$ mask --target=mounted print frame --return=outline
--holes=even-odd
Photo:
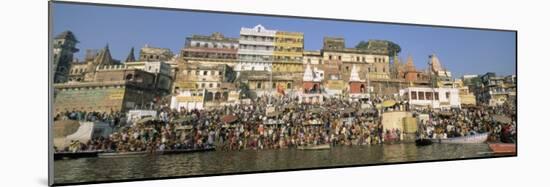
[[[68,185],[287,171],[491,158],[517,156],[517,31],[509,30],[398,23],[229,12],[53,1],[49,3],[49,137],[49,185]]]

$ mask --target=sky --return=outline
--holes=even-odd
[[[510,75],[516,73],[516,36],[514,32],[405,25],[311,19],[306,19],[200,12],[176,10],[169,10],[103,6],[53,3],[52,12],[52,28],[54,36],[64,31],[69,30],[73,32],[79,42],[77,46],[80,50],[75,56],[79,59],[83,59],[86,49],[99,49],[108,44],[113,58],[123,61],[127,56],[131,47],[135,47],[136,55],[145,44],[155,47],[170,48],[175,54],[179,53],[185,42],[185,38],[194,34],[209,35],[214,32],[220,32],[227,37],[238,37],[241,26],[251,28],[261,23],[266,29],[300,32],[304,32],[304,44],[306,50],[318,50],[322,48],[323,37],[329,36],[344,37],[347,47],[353,47],[360,41],[373,39],[388,40],[400,45],[402,50],[399,54],[400,58],[404,60],[410,55],[413,59],[417,69],[423,69],[427,66],[429,54],[436,54],[443,66],[453,73],[453,77],[472,74],[483,74],[487,72],[494,72],[500,75]]]

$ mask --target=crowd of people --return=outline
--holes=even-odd
[[[505,124],[496,122],[490,118],[495,115],[509,115],[516,110],[505,107],[475,107],[451,110],[443,112],[431,110],[420,110],[412,109],[404,102],[397,102],[394,106],[381,110],[375,108],[385,99],[381,98],[359,102],[351,102],[347,100],[336,98],[328,98],[321,104],[298,104],[297,98],[289,97],[275,97],[269,98],[264,96],[253,100],[246,104],[221,106],[217,108],[204,110],[184,110],[177,111],[165,107],[158,110],[154,120],[139,123],[135,121],[125,124],[120,122],[127,120],[124,113],[72,112],[67,112],[57,115],[56,119],[90,120],[88,121],[101,120],[113,125],[116,131],[106,138],[93,139],[88,142],[74,142],[64,151],[103,150],[123,152],[136,151],[158,151],[188,149],[199,149],[216,146],[217,150],[245,150],[278,149],[293,148],[301,146],[328,144],[332,146],[355,146],[399,142],[403,140],[404,134],[400,128],[383,128],[382,123],[382,112],[389,110],[410,110],[414,115],[427,114],[431,117],[429,121],[420,121],[418,136],[430,138],[448,138],[486,132],[491,132],[492,138],[500,137],[505,132],[508,137],[515,135],[515,123]]]

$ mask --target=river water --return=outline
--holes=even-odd
[[[334,147],[328,150],[298,150],[294,149],[276,150],[252,150],[227,152],[219,151],[171,155],[164,155],[140,157],[118,158],[84,158],[72,160],[59,160],[54,162],[54,177],[55,183],[98,182],[112,180],[136,179],[143,178],[167,177],[212,174],[276,170],[355,165],[432,160],[465,158],[488,157],[489,148],[487,144],[435,144],[428,146],[418,147],[413,144],[395,144],[391,145],[379,145],[344,147]]]

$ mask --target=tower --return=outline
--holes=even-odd
[[[92,61],[87,62],[86,72],[87,72],[85,76],[85,81],[91,81],[93,80],[95,76],[96,68],[101,65],[113,65],[114,63],[110,53],[109,47],[107,44],[95,57]]]
[[[134,48],[132,47],[125,61],[126,62],[135,62],[136,60],[134,54]]]
[[[76,48],[76,44],[78,41],[74,35],[71,31],[65,31],[54,37],[53,43],[53,65],[54,75],[53,79],[54,83],[60,83],[68,81],[68,76],[72,60],[73,60],[73,54],[80,50]]]

